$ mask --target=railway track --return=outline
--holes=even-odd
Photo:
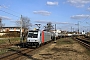
[[[84,40],[79,38],[76,38],[77,41],[84,46],[90,50],[90,42],[88,40]]]
[[[0,60],[13,60],[15,59],[18,60],[16,59],[20,57],[29,51],[33,51],[32,50],[31,48],[30,50],[26,48],[27,49],[21,49],[13,51],[15,50],[13,50],[5,54],[0,56]]]
[[[53,43],[53,41],[49,43],[37,48],[20,48],[16,50],[14,50],[10,48],[11,51],[8,52],[4,54],[0,55],[0,60],[26,60],[24,59],[29,58],[33,60],[33,59],[36,60],[38,60],[33,58],[32,59],[32,55],[36,53],[38,50],[39,52],[41,48],[42,49],[48,46],[48,45]]]

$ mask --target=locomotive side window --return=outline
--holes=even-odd
[[[28,37],[33,38],[37,38],[38,36],[38,31],[32,31],[28,33]]]

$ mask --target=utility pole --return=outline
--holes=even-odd
[[[73,30],[74,33],[74,28],[72,28]]]
[[[55,26],[55,39],[54,43],[56,43],[56,23]]]
[[[78,31],[77,32],[79,35],[79,20],[77,24],[74,24],[78,26]]]
[[[78,35],[79,33],[79,20],[78,22]]]
[[[2,19],[0,17],[0,33],[2,29]]]
[[[21,21],[20,24],[21,24],[20,35],[20,43],[22,43],[22,14],[20,20]]]
[[[72,31],[72,25],[71,27],[71,33]]]

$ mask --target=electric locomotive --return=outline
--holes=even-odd
[[[42,44],[47,43],[45,42],[51,41],[51,33],[46,31],[34,30],[30,30],[29,32],[28,30],[27,39],[27,45],[30,46],[36,46],[36,47],[41,45]]]

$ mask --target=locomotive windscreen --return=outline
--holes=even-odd
[[[28,37],[33,38],[37,38],[38,36],[38,31],[29,31],[28,36]]]

